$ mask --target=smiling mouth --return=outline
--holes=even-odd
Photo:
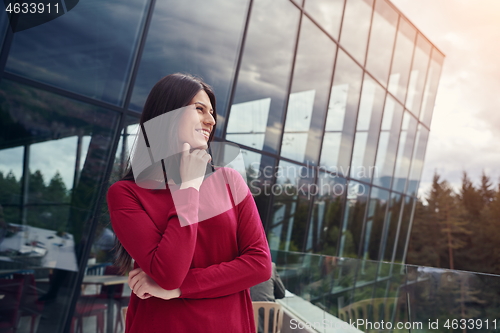
[[[201,135],[205,137],[206,140],[208,140],[210,136],[210,131],[203,129],[197,129],[196,131],[201,134]]]

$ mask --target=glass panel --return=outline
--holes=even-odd
[[[406,194],[413,196],[417,196],[418,185],[420,180],[423,167],[429,132],[423,125],[419,124],[416,137],[415,143],[415,147],[413,152],[412,163],[410,171],[408,187]]]
[[[340,27],[345,0],[307,0],[305,4],[305,11],[312,16],[313,19],[327,32],[337,41],[339,37]]]
[[[393,190],[400,192],[404,192],[410,166],[414,143],[417,124],[417,120],[408,113],[410,112],[405,112],[403,119],[399,141],[398,150],[394,175],[394,181],[392,187]]]
[[[318,159],[320,144],[327,105],[335,54],[336,44],[317,28],[307,17],[303,17],[291,91],[289,99],[281,152],[282,156],[301,162],[316,164]]]
[[[328,108],[328,113],[326,122],[324,138],[320,162],[320,166],[327,170],[336,174],[344,175],[348,174],[355,131],[356,117],[359,101],[363,71],[347,54],[340,50],[338,52],[337,63]]]
[[[167,75],[177,72],[188,73],[202,78],[213,87],[217,98],[217,106],[218,120],[216,136],[220,136],[223,128],[229,95],[248,7],[248,0],[242,0],[213,3],[199,0],[183,1],[168,0],[156,2],[155,7],[131,100],[130,108],[140,112],[151,89],[158,80]],[[192,22],[203,22],[202,26]],[[215,39],[222,42],[213,43]]]
[[[309,209],[312,195],[311,190],[316,190],[310,179],[301,176],[304,167],[283,161],[280,161],[276,174],[277,178],[275,183],[270,188],[270,192],[274,197],[274,204],[268,234],[269,245],[271,250],[302,251],[304,244],[308,219]]]
[[[438,88],[440,76],[444,60],[444,56],[435,49],[433,49],[427,77],[420,116],[420,120],[424,122],[429,128],[430,126],[431,120]]]
[[[384,0],[376,0],[375,9],[370,35],[370,38],[366,68],[384,87],[387,83],[394,43],[395,42],[396,28],[398,20],[398,13]]]
[[[398,144],[398,142],[403,114],[403,106],[395,101],[393,97],[387,94],[378,145],[374,174],[373,184],[381,186],[386,188],[390,188],[392,179]]]
[[[351,257],[356,258],[358,255],[361,243],[363,225],[365,214],[365,210],[367,206],[368,196],[370,188],[367,185],[353,181],[348,182],[347,201],[342,225],[339,249],[339,256],[344,257]]]
[[[279,147],[283,125],[283,113],[288,91],[291,70],[299,19],[300,11],[287,0],[272,1],[268,0],[253,1],[249,25],[247,32],[244,50],[233,102],[229,116],[226,139],[257,149],[262,149],[276,154]],[[261,56],[264,49],[266,56]]]
[[[363,243],[362,259],[379,260],[380,256],[379,255],[380,241],[382,240],[385,216],[386,216],[386,211],[389,201],[389,193],[390,192],[373,187],[371,191],[365,228],[365,233]]]
[[[358,114],[355,138],[350,173],[350,177],[370,182],[374,171],[374,165],[378,139],[382,117],[382,113],[384,101],[385,90],[370,77],[365,75]]]
[[[363,65],[365,61],[365,57],[372,14],[373,0],[347,0],[342,27],[340,43],[359,63]]]
[[[263,222],[267,231],[268,213],[272,186],[269,185],[273,182],[275,159],[265,155],[242,149],[241,152],[244,162],[246,171],[247,183],[256,203],[261,219]]]
[[[15,33],[6,67],[8,71],[22,76],[96,99],[118,105],[122,104],[138,40],[143,23],[147,0],[133,0],[125,2],[118,0],[106,1],[90,0],[81,2],[69,12],[54,20],[26,30]]]
[[[406,250],[408,245],[409,237],[409,229],[412,217],[413,217],[413,211],[416,200],[410,197],[405,196],[403,211],[398,238],[397,246],[396,247],[396,251],[395,262],[400,263],[405,263]]]
[[[497,315],[499,306],[498,299],[494,295],[498,290],[500,276],[426,267],[367,261],[347,258],[281,251],[274,251],[273,258],[286,289],[290,291],[280,302],[291,314],[285,314],[285,320],[292,330],[308,327],[310,331],[331,332],[448,332],[453,326],[458,328],[465,322],[468,326],[477,328],[466,331],[483,332],[497,331],[498,327]],[[388,273],[385,277],[376,279],[374,273],[378,268]]]
[[[2,137],[0,140],[1,149],[0,150],[0,183],[1,181],[0,190],[0,204],[5,208],[11,206],[18,207],[21,203],[21,179],[23,172],[23,163],[24,147],[3,148],[6,144],[8,147],[8,137],[15,133],[15,129],[20,129],[13,127],[14,131],[9,131],[9,128],[2,128],[7,131],[7,135]],[[9,215],[9,220],[6,219],[6,223],[12,221],[11,219],[17,220],[21,217]],[[5,124],[12,128],[14,124],[10,123]]]
[[[408,87],[408,93],[405,105],[411,111],[418,117],[422,101],[422,97],[424,88],[431,49],[431,45],[420,33],[417,37],[417,42],[414,55],[413,60]]]
[[[388,85],[388,91],[394,95],[399,102],[404,103],[406,95],[407,88],[411,64],[413,53],[416,34],[416,29],[404,18],[400,17],[396,42],[392,63],[391,72]]]
[[[4,51],[3,50],[2,48],[5,36],[9,27],[9,20],[7,14],[7,12],[2,10],[0,14],[0,51]]]
[[[8,230],[4,237],[0,238],[0,276],[17,272],[27,275],[22,278],[30,284],[32,292],[25,294],[21,302],[41,315],[37,332],[62,332],[67,317],[72,315],[67,313],[74,292],[81,289],[76,284],[78,268],[90,235],[91,227],[96,211],[95,205],[111,153],[112,144],[118,122],[118,114],[113,112],[3,79],[0,85],[0,116],[2,120],[0,133],[0,172],[10,171],[7,175],[0,177],[1,185],[1,205],[5,205],[5,224],[1,228]],[[39,299],[45,302],[43,307],[35,300]],[[34,288],[35,275],[37,280]]]
[[[317,195],[314,201],[312,216],[308,232],[308,239],[306,251],[311,251],[317,253],[322,253],[330,255],[336,255],[343,208],[345,201],[345,195],[347,191],[346,180],[333,173],[320,172],[318,176],[317,187]]]
[[[396,235],[399,223],[400,218],[400,214],[402,207],[402,196],[396,193],[392,193],[390,202],[387,214],[385,220],[382,240],[381,244],[381,257],[385,261],[392,261],[394,246],[396,239]]]

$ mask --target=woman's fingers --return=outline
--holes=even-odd
[[[205,174],[207,163],[209,163],[212,157],[203,149],[195,149],[191,151],[191,146],[187,143],[183,143],[183,149],[181,161],[180,166],[180,174],[182,182],[181,188],[186,188],[191,186],[197,189],[199,189],[203,181],[203,177]]]

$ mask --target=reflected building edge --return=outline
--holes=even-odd
[[[97,313],[109,310],[96,296],[80,291],[80,283],[87,272],[100,272],[113,261],[112,232],[102,194],[127,171],[128,157],[138,134],[138,120],[148,92],[159,78],[176,71],[198,75],[215,88],[219,118],[215,140],[234,142],[241,146],[242,166],[268,236],[269,245],[289,290],[338,318],[353,318],[351,311],[368,299],[374,315],[376,306],[387,307],[386,311],[403,318],[408,311],[400,299],[408,270],[404,263],[433,111],[444,55],[430,42],[387,0],[314,0],[166,1],[129,0],[118,3],[81,3],[58,20],[4,38],[10,34],[5,16],[0,21],[3,41],[2,56],[5,61],[0,84],[1,135],[0,140],[1,270],[7,280],[9,270],[27,270],[36,278],[41,304],[36,316],[37,332],[70,332],[75,316],[99,326],[99,315],[92,320],[82,307],[91,307]],[[18,248],[8,244],[18,237]],[[106,331],[118,323],[107,323]],[[113,15],[112,7],[123,16]],[[65,252],[69,257],[54,255]],[[99,10],[89,10],[95,4]]]

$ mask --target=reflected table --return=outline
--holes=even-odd
[[[106,330],[107,333],[113,333],[114,317],[114,305],[113,303],[114,299],[113,297],[115,289],[114,288],[115,286],[127,283],[128,279],[128,276],[106,275],[85,275],[81,284],[85,285],[96,284],[94,285],[108,286],[108,301],[107,303],[108,307],[107,311]]]

